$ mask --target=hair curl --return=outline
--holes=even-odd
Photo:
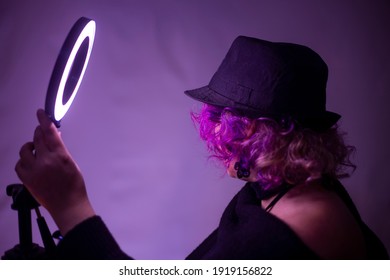
[[[237,112],[230,108],[225,108],[204,104],[199,113],[191,113],[192,119],[199,127],[200,136],[206,143],[211,156],[218,159],[227,167],[232,160],[240,160],[244,165],[257,173],[258,182],[265,188],[277,187],[284,182],[291,184],[299,184],[320,178],[325,175],[335,178],[349,177],[350,173],[346,170],[352,167],[352,173],[356,167],[349,159],[355,148],[344,143],[344,134],[339,131],[337,125],[325,131],[320,132],[299,126],[293,121],[282,125],[274,120],[267,118],[252,119],[241,115]]]

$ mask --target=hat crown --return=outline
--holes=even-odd
[[[211,80],[209,86],[221,94],[234,99],[236,94],[242,94],[244,88],[248,93],[248,97],[244,104],[250,109],[257,111],[258,115],[285,115],[290,114],[297,115],[310,115],[325,111],[326,97],[326,86],[328,74],[328,69],[326,64],[319,55],[309,48],[304,46],[290,43],[276,43],[249,37],[239,36],[233,43],[226,56]],[[242,100],[243,96],[238,96]]]

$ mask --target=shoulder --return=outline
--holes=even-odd
[[[284,196],[274,207],[270,213],[273,214],[290,226],[295,233],[301,238],[303,242],[323,259],[359,259],[364,258],[365,254],[363,235],[357,222],[349,210],[337,194],[324,188],[319,185],[314,184],[310,185],[298,186]]]

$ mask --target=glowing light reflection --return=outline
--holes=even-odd
[[[89,60],[93,45],[95,36],[96,24],[92,19],[86,25],[80,34],[76,41],[70,54],[61,78],[60,82],[56,96],[54,111],[54,117],[56,121],[60,121],[66,113],[70,107],[76,95],[82,80]],[[65,86],[69,76],[76,55],[85,39],[87,39],[87,36],[89,40],[88,45],[88,49],[87,53],[81,73],[79,77],[76,85],[66,104],[63,104],[63,98]]]

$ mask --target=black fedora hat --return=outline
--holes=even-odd
[[[315,129],[327,129],[334,125],[341,116],[326,110],[326,86],[328,75],[328,69],[326,64],[318,54],[308,47],[296,44],[265,41],[260,39],[243,36],[239,36],[234,41],[223,61],[207,86],[192,90],[184,91],[187,95],[201,102],[217,106],[233,108],[242,114],[252,118],[267,117],[277,120],[291,118],[303,126]]]

